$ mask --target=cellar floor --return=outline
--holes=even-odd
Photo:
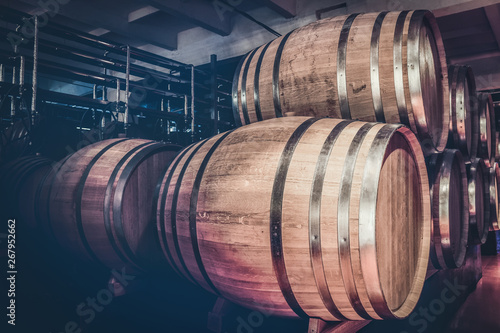
[[[482,256],[482,267],[483,271],[481,280],[477,284],[476,290],[472,292],[455,316],[451,323],[447,333],[484,332],[500,332],[500,255],[495,256]]]

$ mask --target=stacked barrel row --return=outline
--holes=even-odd
[[[413,311],[422,290],[430,255],[434,264],[446,267],[460,266],[467,241],[481,242],[481,232],[491,224],[490,166],[494,166],[491,140],[491,110],[473,121],[469,114],[478,113],[465,104],[465,91],[476,93],[472,83],[470,70],[450,68],[450,79],[440,33],[433,15],[424,10],[342,16],[319,21],[298,29],[247,54],[236,71],[233,90],[235,119],[247,125],[196,143],[175,154],[180,147],[143,140],[119,139],[102,141],[74,153],[45,172],[35,191],[33,226],[75,257],[112,268],[129,267],[137,271],[150,271],[167,266],[181,276],[211,292],[244,306],[280,316],[345,320],[405,318]]]
[[[35,241],[42,242],[45,249],[48,244],[54,244],[79,262],[116,269],[127,268],[129,272],[141,272],[159,269],[168,265],[162,257],[159,243],[156,239],[156,229],[151,222],[153,195],[160,174],[171,162],[180,148],[179,146],[139,139],[113,139],[99,142],[81,149],[58,162],[36,156],[27,156],[13,161],[2,166],[0,180],[3,207],[2,212],[6,218],[19,218]]]
[[[412,11],[372,13],[341,16],[315,22],[293,31],[252,51],[242,60],[235,73],[233,84],[233,109],[237,123],[246,124],[277,117],[290,116],[303,116],[326,117],[405,124],[417,135],[425,152],[441,151],[447,143],[450,105],[446,59],[442,38],[435,19],[429,11]]]
[[[428,157],[427,162],[431,187],[433,224],[432,225],[431,264],[437,269],[457,268],[463,265],[467,246],[472,245],[484,244],[490,229],[498,228],[499,210],[498,199],[499,195],[498,182],[500,175],[496,160],[497,136],[495,125],[495,115],[492,104],[491,98],[488,94],[476,92],[475,79],[471,68],[467,66],[449,66],[450,103],[451,101],[449,133],[447,148],[443,153],[437,153]]]
[[[316,22],[291,32],[248,53],[241,61],[236,70],[233,83],[233,111],[237,124],[246,125],[272,118],[299,116],[326,117],[388,123],[399,123],[405,125],[415,134],[426,157],[431,199],[432,229],[430,260],[435,268],[458,268],[463,264],[467,246],[484,243],[489,227],[498,228],[498,166],[495,162],[496,138],[494,114],[490,95],[477,93],[472,68],[465,66],[448,66],[440,33],[433,15],[425,11],[404,11],[342,16]],[[367,223],[361,213],[354,216],[360,225]],[[355,242],[350,250],[357,255],[359,250]],[[311,263],[314,263],[314,250],[311,244]],[[391,189],[393,194],[398,192],[396,182]],[[287,304],[292,308],[297,303],[293,300]],[[316,280],[318,290],[325,286]],[[366,283],[356,287],[362,290],[367,287]],[[349,290],[349,283],[345,283],[345,290]],[[351,304],[356,308],[356,297]],[[329,299],[322,298],[327,306]],[[399,179],[395,173],[392,178]]]
[[[233,82],[233,110],[237,124],[247,125],[186,148],[176,159],[160,182],[157,207],[157,225],[164,254],[178,274],[209,291],[244,306],[284,316],[315,317],[327,320],[349,320],[403,318],[411,313],[421,293],[429,258],[431,220],[429,182],[423,155],[444,150],[448,139],[450,111],[448,72],[442,40],[434,16],[426,10],[342,16],[319,21],[293,31],[250,52],[239,64]]]

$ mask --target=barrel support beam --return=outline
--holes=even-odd
[[[355,321],[333,322],[326,322],[320,319],[314,318],[309,318],[309,324],[307,333],[352,333],[356,332],[364,327],[372,321]]]
[[[217,333],[221,333],[226,332],[225,328],[226,324],[226,319],[230,314],[236,307],[236,305],[229,301],[219,297],[216,301],[212,310],[208,314],[207,328],[211,331]]]

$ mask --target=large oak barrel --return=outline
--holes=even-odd
[[[435,18],[430,11],[412,11],[356,14],[325,19],[309,24],[256,49],[243,58],[236,71],[233,83],[233,110],[237,124],[247,124],[266,119],[285,116],[303,116],[326,117],[393,123],[402,123],[410,127],[424,145],[424,151],[442,150],[447,142],[449,119],[449,102],[448,73],[443,43]]]
[[[500,175],[500,168],[497,162],[495,162],[490,169],[489,185],[490,205],[490,213],[491,229],[495,231],[500,231],[500,207],[499,203],[500,199],[500,189],[499,185]]]
[[[138,139],[113,139],[99,142],[88,146],[71,155],[55,168],[55,172],[46,179],[41,193],[41,204],[48,207],[41,207],[40,214],[47,214],[42,223],[49,223],[46,227],[61,247],[77,258],[87,262],[101,263],[110,268],[120,269],[126,267],[139,271],[149,269],[150,265],[157,264],[161,257],[161,250],[157,241],[153,215],[153,194],[160,175],[173,159],[180,147],[173,145]],[[160,264],[166,264],[161,259]]]
[[[468,239],[469,225],[469,208],[467,175],[464,161],[461,154],[458,150],[446,150],[441,154],[433,154],[428,159],[428,170],[431,189],[431,211],[433,220],[432,231],[430,257],[433,266],[438,269],[449,269],[461,267],[464,262]]]
[[[490,217],[489,186],[489,174],[488,169],[484,161],[481,159],[476,158],[469,164],[467,164],[468,183],[469,205],[469,244],[484,244],[486,240],[489,229]]]
[[[449,66],[450,98],[450,121],[449,128],[448,147],[459,149],[465,160],[469,161],[476,156],[478,147],[479,133],[479,115],[477,107],[476,87],[475,80],[471,67],[467,66]]]
[[[496,151],[496,134],[495,115],[493,107],[491,95],[486,93],[478,93],[478,105],[480,121],[480,136],[477,157],[484,159],[485,163],[489,166],[494,162]]]
[[[48,172],[50,171],[53,161],[46,158],[35,156],[25,156],[4,164],[0,169],[0,200],[2,207],[1,211],[2,219],[13,218],[20,220],[21,225],[31,226],[35,221],[34,212],[35,196],[38,185]]]
[[[191,146],[180,153],[164,176],[158,194],[157,223],[163,251],[176,271],[186,278],[212,292],[243,306],[280,316],[318,317],[327,320],[354,320],[374,318],[402,318],[410,314],[419,297],[428,264],[430,240],[430,196],[424,158],[417,139],[410,130],[402,126],[304,117],[289,117],[269,120],[242,127]]]

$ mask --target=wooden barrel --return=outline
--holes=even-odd
[[[247,124],[266,119],[285,116],[303,116],[326,117],[395,123],[402,123],[410,127],[424,145],[424,152],[442,151],[447,142],[449,119],[449,100],[448,73],[443,43],[435,18],[430,11],[411,11],[356,14],[325,19],[309,24],[254,50],[244,57],[236,71],[233,83],[233,111],[237,124]]]
[[[461,267],[464,262],[468,240],[469,224],[469,208],[467,178],[465,163],[459,150],[446,150],[441,154],[434,154],[430,156],[427,163],[428,167],[429,180],[431,188],[431,211],[433,220],[430,256],[432,264],[436,269],[449,269]]]
[[[50,171],[53,161],[42,157],[34,156],[25,156],[4,164],[0,169],[0,201],[2,204],[2,218],[14,218],[20,221],[22,225],[32,226],[35,222],[34,211],[36,189],[43,178]]]
[[[476,158],[469,164],[467,164],[468,184],[469,202],[469,243],[474,245],[479,244],[484,244],[486,240],[489,229],[490,215],[489,188],[488,182],[489,178],[488,168],[483,160]]]
[[[450,117],[448,143],[448,147],[460,150],[465,160],[468,161],[476,157],[478,147],[479,135],[479,116],[477,108],[476,86],[474,76],[471,67],[467,66],[452,66],[448,68],[449,72],[450,98]]]
[[[402,318],[410,314],[419,297],[428,264],[430,240],[430,197],[424,158],[418,141],[410,130],[402,126],[304,117],[289,117],[269,120],[242,127],[191,146],[180,153],[164,176],[158,189],[157,226],[163,251],[174,269],[186,278],[212,292],[243,306],[283,316],[317,317],[326,320],[355,320],[374,318]]]
[[[87,262],[101,263],[110,268],[120,269],[126,267],[138,271],[145,270],[160,260],[160,264],[165,265],[157,239],[153,216],[153,194],[160,175],[173,159],[180,147],[146,140],[132,139],[113,139],[99,142],[88,146],[76,152],[57,166],[52,174],[48,176],[40,193],[41,205],[47,207],[39,207],[39,211],[51,238],[55,238],[60,246],[74,256]]]
[[[486,93],[478,93],[478,105],[480,121],[480,133],[478,150],[477,157],[484,159],[487,166],[491,166],[495,159],[496,149],[495,147],[496,143],[496,134],[495,117],[491,95]]]
[[[499,205],[500,197],[500,189],[498,185],[500,178],[500,168],[497,162],[495,162],[490,169],[489,185],[490,205],[490,219],[491,223],[490,230],[499,231],[500,229],[500,203]]]

